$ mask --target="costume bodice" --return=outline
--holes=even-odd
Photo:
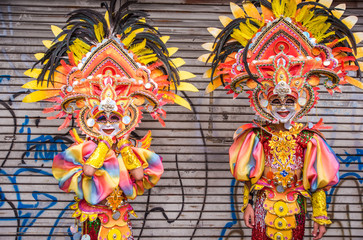
[[[268,127],[255,130],[262,144],[265,157],[264,176],[285,188],[291,185],[292,182],[295,182],[301,178],[304,165],[304,149],[306,149],[308,141],[311,139],[312,133],[308,131],[303,131],[303,124],[297,124],[287,131],[280,131],[278,132]]]

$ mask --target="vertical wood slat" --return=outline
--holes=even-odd
[[[153,130],[152,149],[163,156],[166,171],[158,185],[132,203],[140,218],[132,220],[135,236],[141,239],[245,239],[252,233],[244,227],[240,210],[241,196],[241,184],[234,184],[228,168],[228,150],[233,132],[238,126],[251,121],[254,117],[245,95],[233,101],[222,89],[206,96],[203,91],[209,82],[201,77],[207,67],[195,59],[205,52],[200,45],[213,39],[205,29],[209,27],[221,27],[217,16],[229,14],[228,2],[219,0],[208,1],[168,0],[140,0],[129,7],[148,12],[153,20],[152,24],[159,27],[162,34],[171,35],[169,46],[180,47],[175,57],[183,57],[187,64],[180,69],[194,72],[198,76],[191,80],[200,89],[200,93],[187,93],[193,107],[193,112],[174,106],[167,107],[166,128],[162,128],[158,123],[145,116],[137,133],[142,136],[149,129]],[[29,80],[22,73],[36,62],[33,53],[44,51],[41,40],[53,38],[49,24],[61,26],[66,22],[65,13],[82,7],[101,10],[99,0],[77,1],[68,0],[58,1],[13,0],[0,2],[0,144],[0,239],[54,239],[68,239],[69,227],[73,222],[70,211],[67,207],[74,195],[61,192],[51,174],[51,159],[60,151],[72,142],[66,131],[57,132],[60,121],[47,121],[41,111],[46,103],[26,104],[20,102],[26,93],[20,86]],[[362,225],[362,162],[363,148],[362,139],[363,91],[348,86],[343,88],[343,94],[331,97],[323,91],[317,109],[312,111],[308,120],[317,122],[321,116],[333,129],[324,132],[333,149],[340,155],[343,181],[331,191],[329,213],[335,222],[328,229],[325,239],[360,239],[363,234]],[[359,14],[363,7],[363,1],[341,1],[334,1],[333,6],[345,2],[351,14]],[[363,30],[361,18],[353,31]],[[307,221],[307,236],[311,231],[311,221]],[[331,104],[337,108],[331,109]]]

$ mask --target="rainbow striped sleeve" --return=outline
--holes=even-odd
[[[339,160],[334,152],[326,142],[323,138],[316,134],[315,133],[311,141],[307,145],[305,152],[304,161],[303,177],[304,189],[314,192],[318,189],[323,189],[327,190],[339,182]]]
[[[135,182],[129,174],[126,174],[127,170],[125,166],[121,155],[118,156],[119,163],[120,169],[120,176],[123,176],[120,178],[119,185],[120,187],[128,198],[133,199],[138,195],[142,195],[145,189],[149,189],[156,185],[160,178],[164,170],[162,163],[162,158],[154,152],[141,148],[132,147],[133,151],[141,163],[144,170],[144,177],[143,181]]]
[[[108,196],[116,187],[119,181],[119,168],[117,159],[113,151],[109,151],[105,159],[103,166],[95,172],[94,176],[90,177],[83,174],[83,165],[96,148],[97,144],[91,141],[88,141],[83,143],[72,146],[56,156],[53,161],[52,171],[54,176],[59,182],[59,188],[66,192],[74,191],[79,198],[84,199],[91,204],[97,204]]]
[[[260,140],[256,134],[251,130],[253,129],[248,129],[237,137],[234,142],[230,148],[229,153],[230,170],[235,179],[239,181],[251,181],[253,185],[259,180],[263,173],[265,161],[265,158],[262,144]]]

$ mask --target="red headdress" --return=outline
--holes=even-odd
[[[66,117],[65,121],[59,128],[65,128],[74,115],[82,131],[92,138],[97,138],[100,133],[93,127],[98,116],[105,113],[109,118],[112,113],[115,118],[122,119],[116,138],[120,138],[129,133],[141,122],[143,108],[154,118],[159,120],[163,124],[161,117],[167,113],[161,107],[168,103],[177,103],[190,109],[189,103],[171,91],[178,89],[184,91],[198,91],[192,84],[182,81],[195,76],[191,73],[177,70],[185,62],[180,58],[171,59],[170,56],[176,52],[177,48],[168,48],[164,45],[170,37],[160,35],[157,29],[147,24],[145,20],[146,14],[139,11],[130,11],[122,7],[117,11],[113,10],[114,4],[110,8],[103,17],[99,12],[88,10],[77,10],[71,13],[66,26],[61,29],[52,25],[52,30],[56,38],[52,41],[43,41],[48,48],[45,54],[35,54],[39,60],[37,64],[41,63],[43,68],[27,70],[25,74],[38,80],[27,82],[23,87],[36,90],[25,97],[23,102],[35,102],[43,100],[57,103],[53,107],[44,109],[46,113],[56,111],[60,112],[49,119]]]
[[[276,95],[283,97],[290,95],[298,100],[297,110],[294,120],[301,118],[308,113],[318,100],[318,85],[322,82],[329,93],[340,92],[339,85],[349,83],[363,89],[363,83],[347,75],[349,71],[356,71],[360,74],[358,59],[363,56],[361,48],[356,49],[356,44],[362,40],[362,33],[353,34],[350,30],[357,21],[357,17],[351,16],[340,20],[345,8],[345,4],[339,5],[333,11],[330,7],[331,1],[322,1],[281,0],[263,1],[254,1],[255,5],[248,1],[243,3],[243,9],[231,2],[231,9],[235,19],[223,16],[219,17],[225,29],[208,28],[209,32],[215,37],[215,43],[207,43],[202,46],[212,52],[199,57],[199,60],[212,63],[212,68],[206,72],[205,76],[210,77],[212,81],[207,88],[207,92],[211,92],[220,85],[224,84],[228,94],[234,94],[234,98],[247,89],[251,105],[258,115],[269,121],[275,121],[269,109],[269,97]],[[256,4],[261,10],[261,14],[255,6]]]

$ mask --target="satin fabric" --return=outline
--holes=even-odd
[[[305,189],[313,192],[319,189],[324,189],[326,190],[339,182],[339,162],[337,157],[334,152],[322,137],[313,132],[313,136],[307,144],[307,147],[304,152],[303,183]],[[229,152],[230,160],[230,169],[233,176],[239,181],[251,181],[252,184],[256,183],[261,177],[263,173],[265,164],[265,157],[263,148],[259,138],[253,130],[253,128],[250,128],[239,134],[230,148]]]
[[[153,152],[142,148],[131,148],[141,163],[144,170],[144,180],[138,183],[133,180],[125,166],[121,155],[117,156],[112,149],[107,154],[102,167],[98,169],[92,177],[86,176],[83,172],[82,166],[91,155],[98,145],[92,141],[86,141],[86,142],[72,146],[55,157],[53,162],[52,171],[54,176],[59,182],[59,187],[66,192],[74,191],[79,199],[84,199],[89,203],[94,205],[104,200],[118,185],[128,198],[133,199],[138,195],[143,194],[145,188],[148,189],[154,186],[159,180],[163,172],[162,158]]]

